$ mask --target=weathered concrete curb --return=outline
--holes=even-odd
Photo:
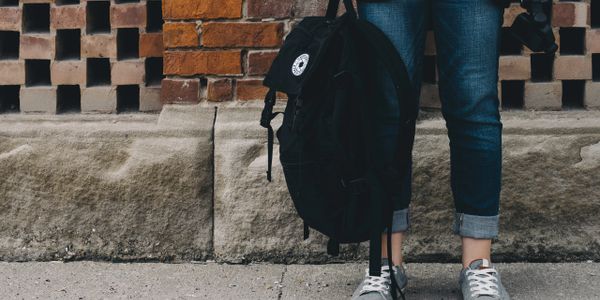
[[[496,259],[507,261],[563,261],[600,258],[600,219],[596,218],[600,210],[600,114],[593,112],[542,113],[523,112],[519,113],[504,113],[504,172],[502,200],[501,235],[494,245]],[[223,261],[263,260],[281,262],[321,262],[333,260],[324,254],[325,240],[318,234],[303,242],[301,221],[295,216],[285,185],[275,146],[273,183],[266,182],[266,130],[258,126],[259,109],[246,108],[220,108],[215,127],[215,253],[217,258]],[[415,143],[413,201],[411,205],[413,225],[405,248],[408,261],[455,261],[459,259],[460,242],[450,231],[453,207],[449,182],[449,151],[444,122],[438,117],[430,118],[424,113],[424,120],[420,122]],[[344,259],[365,259],[367,252],[366,243],[346,249]]]
[[[330,258],[325,253],[325,239],[315,231],[307,241],[302,240],[302,227],[287,193],[276,146],[275,151],[273,182],[266,181],[266,130],[258,125],[259,107],[219,106],[215,121],[215,108],[202,103],[196,106],[166,106],[160,116],[139,114],[110,116],[76,115],[66,116],[0,115],[0,260],[110,259],[115,260],[202,260],[210,257],[227,262],[264,261],[298,263],[365,259],[367,252],[366,244],[345,246],[341,258]],[[494,245],[495,259],[505,261],[563,261],[600,259],[600,133],[600,112],[515,113],[506,111],[503,115],[504,127],[504,182],[502,198],[501,235]],[[443,119],[423,113],[416,137],[412,216],[413,225],[405,249],[407,261],[456,261],[459,257],[459,240],[451,234],[452,204],[449,182],[448,142]]]
[[[0,260],[111,259],[184,259],[204,259],[212,254],[212,129],[215,111],[191,107],[169,106],[159,115],[129,115],[108,117],[104,116],[71,115],[50,117],[23,115],[5,115],[0,118],[0,255]]]

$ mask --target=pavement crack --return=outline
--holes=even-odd
[[[278,288],[278,295],[277,299],[280,300],[282,299],[284,285],[284,281],[285,275],[287,272],[287,265],[285,265],[281,275],[281,277],[279,281]]]

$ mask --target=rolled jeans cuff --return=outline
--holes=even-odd
[[[392,233],[401,232],[407,231],[409,228],[409,209],[407,208],[403,209],[394,211],[393,215],[392,226]],[[384,229],[384,233],[387,233],[387,229],[388,228]]]
[[[462,213],[455,213],[454,223],[452,228],[454,233],[463,237],[467,237],[479,239],[492,239],[498,237],[499,225],[499,215],[491,216],[481,216]]]

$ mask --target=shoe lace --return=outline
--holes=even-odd
[[[373,292],[377,292],[382,293],[387,295],[389,292],[391,281],[390,277],[389,266],[382,266],[381,271],[381,276],[369,276],[369,269],[366,270],[366,275],[363,286],[360,292],[361,295],[366,293]]]
[[[493,268],[486,268],[484,269],[471,269],[466,271],[467,278],[469,282],[470,289],[472,297],[478,297],[483,295],[494,296],[499,296],[499,289],[498,284],[497,271]]]

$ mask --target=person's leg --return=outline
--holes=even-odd
[[[416,92],[420,91],[422,74],[422,59],[424,50],[429,1],[421,0],[390,0],[385,2],[358,2],[358,9],[359,17],[372,23],[382,30],[394,45],[405,63]],[[409,227],[409,214],[408,210],[411,194],[411,178],[410,169],[402,184],[402,192],[400,198],[395,200],[395,209],[392,230],[392,241],[393,263],[398,265],[402,263],[402,243],[405,233]],[[397,141],[400,119],[398,112],[398,104],[393,83],[383,72],[379,79],[388,86],[386,95],[388,107],[381,108],[388,113],[385,128],[381,129],[380,136],[382,142],[386,143],[387,155],[392,158],[397,147]],[[382,237],[382,258],[388,258],[386,239]]]
[[[433,2],[432,13],[436,42],[440,95],[442,102],[442,111],[445,118],[450,141],[451,161],[451,184],[456,210],[453,231],[462,237],[463,247],[463,264],[466,268],[473,260],[481,258],[490,259],[491,240],[498,235],[499,200],[501,185],[501,137],[502,125],[500,120],[497,84],[498,80],[498,66],[501,26],[503,19],[503,9],[492,0],[440,0]]]

